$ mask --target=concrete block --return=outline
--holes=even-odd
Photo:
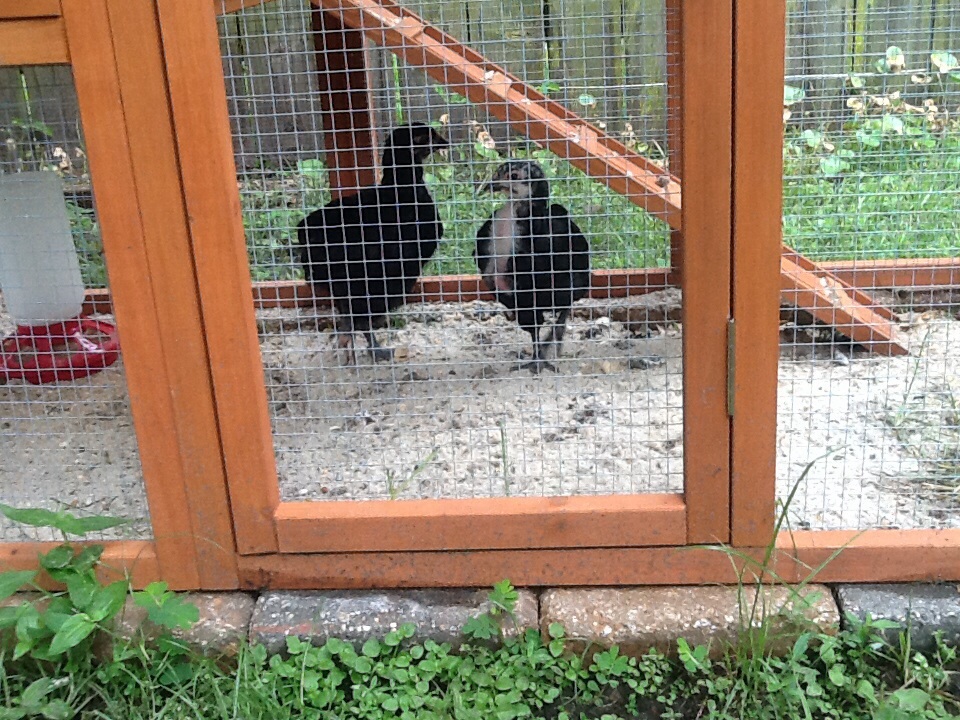
[[[545,637],[550,624],[559,623],[565,627],[570,651],[581,654],[591,644],[599,651],[616,644],[624,654],[639,656],[653,648],[675,656],[677,640],[683,637],[691,646],[710,644],[712,657],[718,656],[725,646],[736,643],[750,615],[750,607],[756,596],[755,588],[745,587],[742,601],[736,587],[640,587],[635,588],[583,589],[551,589],[541,594],[541,630]],[[770,650],[784,653],[793,643],[799,632],[814,625],[827,632],[837,632],[839,615],[831,593],[825,586],[809,585],[802,590],[807,603],[793,603],[788,587],[765,587],[759,606],[767,609],[770,619]]]
[[[419,642],[428,639],[458,647],[464,640],[463,627],[469,619],[490,609],[486,590],[412,590],[408,591],[265,592],[258,601],[250,629],[250,639],[267,647],[270,652],[281,652],[286,649],[286,636],[294,635],[320,646],[332,636],[359,646],[368,638],[381,638],[405,623],[412,623],[418,627],[415,637]],[[537,597],[529,591],[521,590],[515,612],[520,629],[537,628]],[[518,632],[509,618],[504,618],[504,635],[510,636]]]
[[[944,641],[954,646],[960,646],[960,589],[957,585],[905,584],[880,584],[838,585],[837,592],[841,614],[849,613],[863,621],[868,614],[875,619],[885,619],[898,623],[901,628],[910,628],[912,646],[924,652],[930,652],[935,648],[934,633],[939,630],[943,632]],[[899,629],[884,630],[885,638],[894,645],[898,642]]]

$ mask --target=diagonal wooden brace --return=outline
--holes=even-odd
[[[363,30],[374,42],[400,55],[408,64],[420,68],[439,83],[488,108],[492,114],[512,124],[519,133],[542,143],[558,155],[669,224],[671,228],[679,229],[681,222],[681,194],[679,182],[656,165],[500,67],[391,0],[311,0],[335,16],[346,26]]]
[[[832,326],[840,333],[874,352],[887,355],[903,355],[909,353],[898,337],[895,314],[887,308],[876,304],[867,294],[854,288],[787,246],[784,246],[781,261],[781,297],[790,304],[808,311],[819,320]]]

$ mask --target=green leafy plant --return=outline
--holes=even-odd
[[[468,620],[463,629],[464,634],[475,640],[486,640],[503,637],[502,618],[509,617],[517,627],[516,618],[514,613],[519,596],[509,580],[505,579],[494,585],[488,596],[490,610]]]
[[[177,628],[188,629],[199,619],[199,611],[196,606],[186,602],[178,595],[170,591],[167,583],[162,581],[148,584],[144,589],[133,593],[133,598],[136,605],[146,609],[149,620],[156,625],[171,629]]]
[[[0,708],[0,720],[21,720],[22,718],[41,717],[51,720],[67,720],[75,715],[69,703],[61,699],[50,699],[49,695],[57,689],[69,683],[69,677],[55,678],[44,677],[34,681],[24,689],[21,695],[13,700],[12,706],[5,708]]]
[[[39,556],[39,565],[53,581],[62,585],[64,590],[46,591],[37,582],[38,571],[9,571],[0,573],[0,600],[5,600],[24,588],[35,590],[36,598],[0,608],[0,632],[12,632],[15,642],[12,654],[13,661],[26,657],[44,661],[62,660],[69,671],[80,666],[88,655],[97,630],[110,631],[110,622],[120,611],[131,591],[128,580],[120,580],[104,585],[96,575],[104,547],[97,544],[78,546],[69,541],[69,536],[82,536],[127,524],[127,519],[104,516],[79,517],[68,512],[33,508],[20,509],[0,504],[0,512],[10,520],[36,527],[53,528],[62,534],[65,541]],[[135,603],[147,608],[150,619],[163,628],[185,627],[196,620],[196,608],[185,604],[162,583],[153,583],[145,590],[132,593]]]

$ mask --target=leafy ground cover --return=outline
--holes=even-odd
[[[536,630],[512,633],[517,592],[506,580],[490,591],[490,610],[466,624],[467,643],[461,647],[415,640],[415,627],[407,624],[381,638],[371,638],[359,647],[334,638],[319,647],[290,636],[285,654],[269,655],[263,646],[244,644],[235,658],[202,657],[169,633],[197,621],[196,608],[158,582],[136,592],[124,581],[101,585],[95,573],[103,547],[71,544],[69,537],[114,527],[124,520],[0,506],[10,520],[61,530],[65,541],[41,557],[41,566],[66,589],[52,593],[35,586],[35,571],[0,572],[0,600],[25,587],[38,591],[32,600],[0,608],[0,720],[47,718],[51,720],[179,718],[247,720],[309,717],[420,720],[461,720],[669,718],[763,719],[786,718],[914,720],[956,717],[960,707],[950,693],[957,652],[939,640],[931,653],[915,651],[906,632],[893,647],[880,634],[890,624],[878,621],[854,622],[834,636],[803,625],[801,607],[791,621],[795,634],[786,655],[771,655],[772,619],[750,585],[742,584],[741,642],[711,660],[710,648],[679,641],[673,657],[653,650],[638,658],[622,655],[617,647],[573,652],[562,625],[551,625],[545,638]],[[158,639],[114,640],[111,652],[93,652],[98,639],[114,634],[112,621],[129,595],[165,633]]]

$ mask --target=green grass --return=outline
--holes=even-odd
[[[850,166],[841,176],[825,176],[821,162],[830,155],[797,149],[803,145],[796,136],[788,141],[785,157],[784,208],[784,240],[814,259],[847,259],[948,257],[960,254],[960,131],[955,129],[932,148],[911,148],[907,143],[891,138],[880,147],[858,153],[847,161]],[[839,143],[853,145],[855,138],[839,137]]]

